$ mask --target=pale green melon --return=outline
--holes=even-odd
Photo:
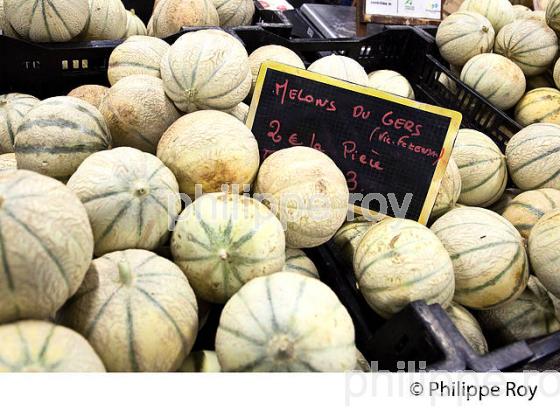
[[[224,303],[247,282],[254,278],[280,271],[285,264],[285,240],[282,225],[264,205],[250,197],[235,194],[211,193],[198,198],[182,212],[172,235],[171,249],[174,260],[188,278],[198,296],[205,300],[216,303]]]
[[[138,35],[147,36],[147,29],[145,25],[141,19],[136,15],[134,9],[130,10],[127,10],[127,16],[126,31],[122,38],[129,38],[133,36]]]
[[[60,321],[82,334],[90,343],[99,355],[108,371],[117,372],[133,371],[158,372],[176,371],[192,349],[198,328],[198,314],[195,296],[182,271],[172,262],[146,250],[133,249],[120,252],[112,252],[94,260],[78,292],[61,311]]]
[[[456,208],[442,216],[432,225],[431,229],[443,243],[453,262],[456,288],[454,300],[462,305],[475,309],[490,309],[502,306],[516,299],[524,291],[529,275],[529,268],[522,237],[511,223],[496,213],[482,208],[463,207]]]
[[[353,265],[354,254],[357,247],[363,236],[371,226],[379,221],[368,220],[364,217],[359,217],[351,221],[345,222],[333,237],[333,241],[334,245],[340,254],[340,258],[350,266]]]
[[[9,94],[0,95],[0,153],[10,153],[14,151],[15,136],[18,128],[26,114],[36,105],[41,101],[31,95],[16,93],[11,93]]]
[[[452,260],[439,239],[426,227],[416,222],[402,219],[385,219],[371,227],[362,238],[355,252],[353,267],[360,291],[372,309],[384,318],[389,318],[404,308],[410,302],[422,300],[429,304],[438,303],[445,307],[451,302],[455,289]]]
[[[86,85],[80,86],[72,90],[68,94],[68,96],[78,98],[92,105],[98,109],[103,99],[107,94],[109,92],[109,88],[104,86],[90,84],[92,85]]]
[[[406,98],[413,99],[415,98],[414,90],[406,78],[398,72],[390,70],[378,70],[370,73],[368,76],[368,84],[369,86],[378,90],[401,96]]]
[[[472,347],[474,351],[481,355],[488,353],[488,345],[479,324],[473,315],[466,309],[457,303],[453,301],[446,310],[449,317],[470,346]]]
[[[333,291],[320,281],[291,272],[281,272],[268,276],[254,279],[241,288],[226,304],[222,313],[216,337],[216,351],[222,371],[235,372],[247,371],[258,372],[341,372],[353,370],[356,365],[356,349],[354,341],[354,327],[350,316]]]
[[[252,91],[254,89],[261,64],[267,61],[273,61],[292,66],[301,69],[305,69],[305,65],[299,56],[293,51],[286,47],[278,45],[266,45],[258,48],[249,55],[249,61],[252,77]]]
[[[468,11],[478,13],[486,17],[493,25],[495,32],[499,32],[503,27],[514,19],[514,12],[512,4],[507,0],[464,0],[460,6],[458,11]]]
[[[88,23],[83,34],[84,40],[116,40],[122,38],[126,32],[127,24],[127,12],[121,0],[89,0],[90,16]]]
[[[213,3],[218,13],[219,19],[219,25],[223,27],[233,27],[251,25],[255,11],[255,8],[253,0],[213,0]]]
[[[560,237],[560,210],[556,209],[547,213],[536,223],[531,231],[529,238],[528,247],[531,265],[536,275],[547,290],[560,299],[560,278],[559,271],[560,251],[558,244]]]
[[[314,263],[307,256],[303,250],[297,249],[287,248],[285,252],[285,264],[281,270],[286,272],[290,272],[299,273],[309,277],[315,278],[319,279],[319,274],[317,269]]]
[[[536,123],[560,124],[560,91],[554,88],[538,88],[530,91],[522,97],[515,108],[515,120],[523,126],[527,126]]]
[[[0,373],[5,372],[106,372],[103,364],[94,350],[82,336],[70,329],[47,322],[26,320],[0,326],[0,341]]]
[[[182,27],[186,27],[219,26],[219,17],[212,0],[161,0],[155,6],[148,29],[148,35],[163,38],[179,32]]]
[[[369,80],[367,74],[362,66],[357,61],[345,56],[333,54],[317,60],[308,67],[309,71],[325,75],[360,85],[364,86],[368,86]]]
[[[432,209],[431,218],[437,218],[455,207],[460,196],[462,184],[461,173],[454,159],[450,158],[436,198],[435,203]]]

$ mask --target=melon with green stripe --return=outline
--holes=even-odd
[[[251,88],[252,77],[247,53],[240,41],[224,31],[212,29],[186,33],[181,36],[171,47],[169,51],[163,58],[161,64],[161,74],[167,94],[181,111],[188,112],[204,109],[229,110],[244,100]]]
[[[558,89],[560,86],[560,57],[556,62],[553,69],[553,79],[554,85],[547,85],[547,87],[552,87],[555,85]]]
[[[89,0],[90,16],[88,23],[84,31],[83,36],[84,40],[116,40],[122,38],[126,32],[127,24],[127,12],[121,0]]]
[[[546,213],[556,208],[560,207],[560,191],[552,188],[541,189],[524,192],[515,197],[511,203],[503,211],[502,216],[511,222],[525,239],[528,239],[531,230],[537,221]]]
[[[352,266],[355,251],[363,236],[367,231],[377,220],[360,216],[351,221],[345,222],[333,237],[333,243],[343,261]]]
[[[462,306],[455,302],[452,302],[446,311],[450,319],[465,339],[475,352],[481,355],[488,353],[488,345],[481,328],[474,316],[466,309]]]
[[[87,102],[95,107],[99,109],[101,102],[108,92],[109,88],[104,86],[98,85],[91,84],[87,85],[80,86],[72,90],[68,94],[68,96],[75,97]]]
[[[108,371],[118,372],[131,371],[176,371],[192,349],[198,328],[198,311],[195,296],[189,283],[180,269],[170,261],[148,251],[134,249],[110,253],[93,261],[78,292],[65,306],[61,312],[60,321],[82,334],[90,343],[99,355]]]
[[[520,100],[515,108],[514,116],[516,121],[523,126],[527,126],[536,123],[560,124],[560,91],[554,88],[545,87],[534,89],[526,93]]]
[[[17,1],[5,1],[4,10],[7,21],[18,35],[27,40],[38,42],[63,42],[72,40],[84,31],[90,17],[89,0],[21,0]]]
[[[253,279],[241,288],[227,303],[222,312],[216,337],[216,351],[222,371],[230,372],[340,372],[353,370],[356,365],[356,350],[354,338],[354,326],[350,316],[333,291],[320,281],[290,272],[280,272],[269,276]]]
[[[461,193],[458,200],[461,204],[486,207],[499,200],[505,190],[508,178],[506,160],[499,148],[488,136],[478,131],[470,129],[461,129],[458,133],[452,153],[452,158],[458,167],[461,178]]]
[[[513,7],[509,0],[464,0],[459,8],[459,11],[468,11],[480,14],[486,17],[491,23],[496,33],[498,33],[504,26],[513,21],[514,15]]]
[[[438,303],[444,307],[448,306],[453,298],[455,287],[452,262],[446,250],[438,238],[428,228],[414,221],[401,219],[385,219],[370,228],[359,243],[354,256],[354,271],[360,291],[372,309],[384,318],[389,318],[401,310],[410,302],[422,300],[429,304]]]
[[[170,47],[168,43],[160,39],[141,35],[137,35],[129,38],[113,50],[109,59],[108,72],[108,78],[111,86],[121,79],[127,76],[138,74],[149,75],[154,77],[161,78],[160,65],[163,57]]]
[[[213,3],[218,13],[219,19],[219,25],[223,27],[233,27],[249,25],[252,23],[253,17],[255,12],[255,8],[253,0],[213,0]]]
[[[186,275],[198,296],[205,300],[216,303],[224,303],[247,282],[254,278],[280,271],[285,264],[285,238],[281,223],[264,205],[252,198],[236,194],[211,193],[198,198],[182,212],[172,235],[171,248],[173,259]]]
[[[509,173],[516,186],[523,190],[532,190],[540,188],[551,188],[560,189],[560,125],[539,123],[531,125],[523,129],[512,137],[506,147],[506,156]]]
[[[184,372],[191,372],[214,373],[221,372],[221,370],[216,352],[214,351],[203,350],[201,351],[191,352],[177,371]]]
[[[282,223],[285,228],[287,246],[295,248],[310,248],[324,244],[332,238],[345,221],[348,210],[349,192],[345,176],[333,161],[324,153],[309,147],[299,146],[276,151],[266,158],[261,165],[256,180],[254,191],[274,213]]]
[[[560,32],[560,1],[556,0],[550,0],[547,5],[545,12],[545,16],[546,24],[557,33]]]
[[[62,180],[67,180],[86,157],[96,152],[110,148],[112,144],[111,134],[103,117],[97,108],[82,100],[74,97],[63,96],[46,99],[33,107],[24,118],[17,130],[14,147],[18,168],[30,170]]]
[[[249,62],[252,75],[252,92],[255,86],[261,65],[262,64],[267,61],[272,61],[290,65],[297,68],[304,69],[306,68],[301,58],[293,51],[286,47],[278,45],[266,45],[258,48],[249,55]]]
[[[462,66],[471,58],[479,54],[491,51],[494,43],[495,32],[490,21],[485,17],[478,13],[467,11],[457,11],[444,19],[439,26],[436,35],[436,43],[443,58],[451,64]]]
[[[536,275],[549,292],[560,299],[560,277],[558,273],[560,265],[560,249],[558,246],[560,239],[560,210],[556,209],[545,214],[535,225],[531,231],[529,238],[528,247],[531,265]]]
[[[197,188],[206,193],[222,191],[226,184],[228,190],[235,190],[239,193],[253,181],[258,170],[260,161],[257,141],[249,128],[232,116],[223,112],[211,110],[201,110],[183,116],[170,126],[162,136],[157,148],[157,156],[170,168],[177,178],[180,186],[180,192],[190,195],[196,195]]]
[[[390,70],[378,70],[370,73],[368,76],[368,85],[373,88],[403,97],[411,99],[415,98],[414,90],[406,78],[398,72]]]
[[[332,54],[317,60],[308,67],[309,71],[325,75],[349,82],[364,86],[368,86],[369,80],[366,72],[362,66],[355,60],[345,56]]]
[[[11,37],[18,38],[19,36],[15,32],[8,21],[7,21],[4,9],[4,0],[0,0],[0,29],[2,29],[3,35]]]
[[[526,20],[517,20],[503,27],[496,37],[494,48],[495,53],[503,55],[518,65],[526,76],[533,76],[545,72],[555,59],[558,51],[558,39],[554,31],[541,21],[532,19]]]
[[[461,173],[454,159],[450,158],[437,195],[431,214],[430,218],[437,218],[455,207],[460,196],[462,184]]]
[[[122,79],[112,86],[103,100],[99,109],[105,120],[113,138],[114,146],[126,146],[136,148],[155,155],[158,143],[163,134],[181,115],[172,102],[167,96],[161,79],[147,75],[131,75]]]
[[[454,209],[441,217],[432,225],[431,229],[441,241],[451,257],[454,266],[456,288],[454,300],[462,305],[475,309],[489,309],[501,306],[516,299],[524,291],[529,275],[529,268],[522,237],[511,223],[496,213],[482,208],[462,207]]]
[[[297,249],[287,248],[285,252],[285,264],[281,270],[286,272],[290,272],[299,273],[309,277],[315,278],[319,279],[319,274],[317,269],[315,265],[312,260],[308,258],[304,251]]]
[[[95,242],[94,254],[99,256],[109,252],[131,248],[153,250],[164,244],[169,236],[169,228],[179,214],[181,207],[178,184],[172,172],[155,156],[129,147],[122,147],[93,154],[84,161],[68,181],[67,186],[80,198],[86,209],[93,231]]]
[[[30,95],[17,93],[0,95],[0,153],[9,153],[14,152],[15,135],[20,124],[25,116],[40,100]]]
[[[123,38],[129,38],[138,35],[147,36],[147,30],[146,26],[140,18],[135,14],[135,9],[126,10],[127,16],[126,30]]]
[[[0,373],[5,372],[106,372],[102,361],[90,345],[81,335],[70,329],[47,322],[31,320],[26,320],[0,326]]]
[[[0,154],[0,171],[14,170],[17,169],[17,164],[16,160],[15,155],[14,153],[8,153],[6,154]]]
[[[521,98],[525,92],[526,86],[526,80],[523,71],[512,61],[498,54],[484,53],[471,58],[462,69],[460,79],[500,109],[506,110],[514,106]]]
[[[0,323],[21,319],[39,319],[51,317],[79,287],[90,264],[93,250],[93,237],[85,209],[77,197],[63,184],[53,179],[26,170],[7,170],[0,173]]]
[[[526,289],[519,298],[510,303],[498,308],[485,311],[477,312],[477,316],[483,329],[489,338],[494,339],[497,343],[505,344],[543,336],[560,330],[560,323],[555,311],[553,303],[547,291],[536,277],[531,276]]]
[[[148,35],[163,38],[179,32],[182,27],[187,27],[220,26],[220,20],[216,9],[212,0],[160,0],[152,13],[152,23],[148,30]]]

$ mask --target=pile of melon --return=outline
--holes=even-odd
[[[178,33],[182,27],[200,27],[215,26],[230,27],[248,25],[252,24],[255,8],[253,0],[163,0],[155,1],[152,15],[147,25],[135,14],[134,10],[126,10],[121,0],[53,0],[47,1],[21,0],[0,0],[0,27],[5,35],[35,42],[57,42],[125,39],[135,35],[146,35],[163,38]]]
[[[536,123],[549,123],[560,124],[560,61],[558,57],[560,26],[560,0],[535,2],[539,9],[531,10],[526,4],[506,0],[465,0],[457,11],[444,19],[437,31],[436,40],[441,55],[451,66],[451,70],[458,75],[463,82],[488,99],[493,105],[503,110],[511,110],[512,115],[519,124],[525,126]]]
[[[320,280],[320,273],[304,251],[331,241],[355,272],[357,287],[376,314],[388,319],[414,300],[441,304],[475,351],[483,354],[487,349],[485,334],[495,334],[506,342],[544,335],[560,328],[554,305],[560,291],[555,262],[560,259],[555,237],[560,199],[560,162],[557,157],[560,126],[539,123],[526,128],[511,140],[505,156],[487,136],[474,130],[461,130],[434,207],[431,230],[413,221],[378,217],[347,221],[349,192],[345,175],[325,153],[303,146],[280,150],[260,161],[258,141],[245,123],[248,101],[261,63],[270,59],[306,69],[299,55],[281,46],[265,46],[249,54],[237,39],[223,31],[211,29],[184,34],[172,45],[151,36],[132,36],[113,51],[108,70],[109,87],[85,84],[66,95],[40,100],[25,94],[0,95],[0,337],[0,371],[350,371],[360,365],[352,318],[334,292]],[[384,70],[368,74],[357,61],[341,56],[328,56],[315,61],[307,69],[411,99],[415,94],[409,83],[400,74]],[[192,351],[210,308],[223,305],[213,351]],[[522,192],[513,198],[506,190],[508,174]],[[520,313],[534,308],[529,322]],[[501,204],[501,215],[488,209]]]

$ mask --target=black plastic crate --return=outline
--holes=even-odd
[[[336,53],[353,58],[360,62],[368,72],[378,69],[390,69],[400,72],[411,82],[418,101],[424,102],[460,111],[463,115],[463,127],[473,128],[481,131],[488,135],[504,150],[506,142],[522,127],[469,87],[456,78],[445,65],[438,60],[438,52],[434,39],[421,28],[401,26],[387,26],[383,32],[361,39],[287,39],[257,28],[238,28],[234,30],[243,41],[249,52],[265,44],[276,44],[283,45],[297,52],[308,65],[321,56]],[[447,88],[439,80],[442,74],[448,76],[451,87]]]

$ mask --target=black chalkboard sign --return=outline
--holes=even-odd
[[[351,203],[360,214],[366,209],[388,215],[427,222],[449,159],[455,138],[461,122],[461,113],[429,105],[293,67],[273,62],[267,62],[261,66],[247,122],[258,141],[262,160],[275,151],[298,145],[308,146],[322,151],[332,159],[346,176],[351,195]]]

